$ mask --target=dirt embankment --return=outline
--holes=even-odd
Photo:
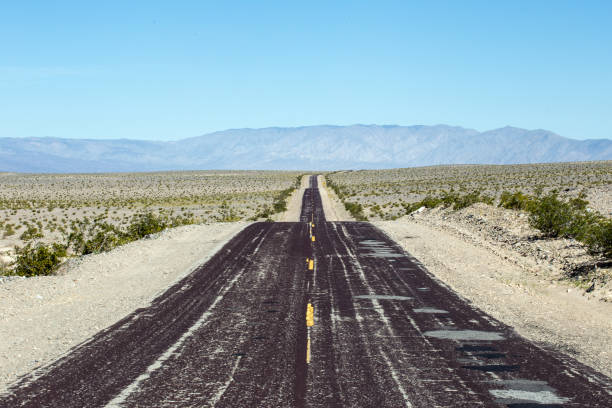
[[[0,392],[19,377],[40,366],[51,362],[100,330],[114,323],[138,308],[146,306],[173,283],[206,261],[237,233],[245,227],[248,223],[219,223],[207,225],[193,225],[167,230],[151,238],[137,241],[105,253],[83,257],[62,267],[58,276],[28,278],[0,277]]]
[[[535,231],[530,228],[525,215],[483,204],[477,204],[459,211],[440,209],[427,210],[393,221],[379,221],[374,223],[424,264],[431,273],[485,312],[515,328],[519,334],[542,345],[562,351],[612,377],[612,301],[612,289],[609,270],[597,268],[587,288],[562,277],[567,276],[567,270],[593,261],[579,244],[570,240],[532,240]]]

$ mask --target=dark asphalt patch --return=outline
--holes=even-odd
[[[517,365],[492,365],[470,366],[465,365],[460,367],[462,368],[472,370],[482,371],[489,372],[497,372],[518,371],[521,367]]]
[[[474,356],[481,357],[483,357],[487,359],[499,359],[507,357],[505,353],[482,353],[480,354],[474,354]]]
[[[497,351],[498,349],[494,347],[490,346],[474,345],[463,345],[463,346],[455,348],[455,350],[460,351],[468,352],[483,351]]]

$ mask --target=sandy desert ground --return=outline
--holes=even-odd
[[[475,191],[497,199],[503,191],[521,191],[527,194],[533,194],[539,187],[544,193],[557,188],[562,197],[574,197],[584,191],[591,207],[604,215],[610,216],[612,212],[612,161],[595,162],[512,165],[483,165],[439,166],[386,170],[343,171],[326,174],[327,178],[343,188],[347,194],[346,201],[357,202],[363,206],[367,217],[373,220],[390,220],[406,214],[401,203],[417,202],[428,196],[435,196],[447,191],[453,191],[460,194]]]
[[[275,199],[281,191],[293,187],[300,172],[214,171],[179,172],[107,174],[26,174],[0,173],[0,268],[12,260],[15,245],[22,247],[29,241],[44,242],[64,242],[68,234],[83,227],[82,223],[107,223],[120,227],[128,225],[135,214],[150,213],[183,223],[205,224],[257,219],[272,208]],[[279,214],[272,214],[272,218],[278,219]]]

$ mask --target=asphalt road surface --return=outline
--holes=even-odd
[[[431,276],[419,263],[376,227],[364,222],[325,222],[315,177],[311,177],[311,187],[305,191],[299,223],[255,223],[243,230],[209,261],[156,299],[150,307],[138,310],[81,345],[56,362],[25,377],[0,398],[0,407],[454,407],[612,407],[612,380],[560,353],[540,348],[515,334],[511,328],[479,311]]]

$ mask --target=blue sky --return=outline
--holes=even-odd
[[[229,128],[331,124],[449,124],[484,130],[510,125],[532,129],[541,127],[571,138],[612,138],[612,1],[531,1],[397,1],[297,2],[233,1],[120,2],[48,1],[4,2],[0,9],[0,137],[54,136],[76,138],[123,138],[173,140]]]

